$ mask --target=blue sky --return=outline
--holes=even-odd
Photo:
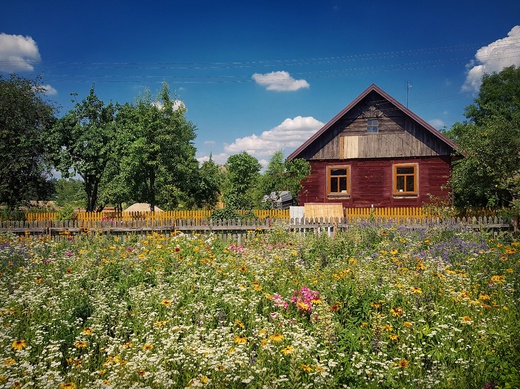
[[[43,76],[49,98],[61,106],[61,115],[73,107],[70,95],[75,91],[80,99],[86,97],[93,83],[99,98],[106,102],[131,102],[148,87],[154,95],[166,81],[177,98],[186,105],[186,117],[197,126],[197,157],[202,161],[212,153],[214,161],[224,163],[229,155],[246,150],[265,164],[274,151],[282,150],[286,156],[345,107],[373,82],[403,104],[407,102],[410,109],[438,129],[464,119],[464,108],[475,99],[482,73],[496,71],[514,64],[520,67],[520,2],[512,0],[480,1],[348,1],[344,0],[296,1],[157,0],[153,2],[111,1],[6,0],[0,6],[0,70],[4,76],[13,72],[25,77]]]

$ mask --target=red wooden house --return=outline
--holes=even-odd
[[[375,85],[371,85],[350,104],[290,155],[287,159],[304,158],[311,163],[311,172],[298,196],[300,205],[307,203],[342,203],[344,207],[419,207],[430,201],[430,195],[443,198],[449,198],[449,192],[445,187],[449,180],[451,172],[451,164],[457,146],[441,133]]]

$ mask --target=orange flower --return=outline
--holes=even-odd
[[[398,366],[401,368],[405,368],[408,367],[409,363],[406,359],[403,359],[398,362]]]

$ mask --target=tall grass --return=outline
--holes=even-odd
[[[497,238],[453,227],[437,227],[416,231],[395,226],[358,225],[332,239],[325,235],[291,235],[280,229],[269,233],[251,232],[244,246],[229,245],[211,236],[181,235],[170,237],[159,235],[117,237],[95,233],[59,240],[5,235],[0,240],[0,387],[71,388],[168,388],[201,387],[302,388],[306,387],[385,388],[520,388],[519,292],[520,244],[506,235]]]

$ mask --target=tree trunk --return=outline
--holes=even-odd
[[[155,170],[152,168],[150,172],[150,180],[149,195],[150,207],[150,211],[153,212],[155,211]]]

